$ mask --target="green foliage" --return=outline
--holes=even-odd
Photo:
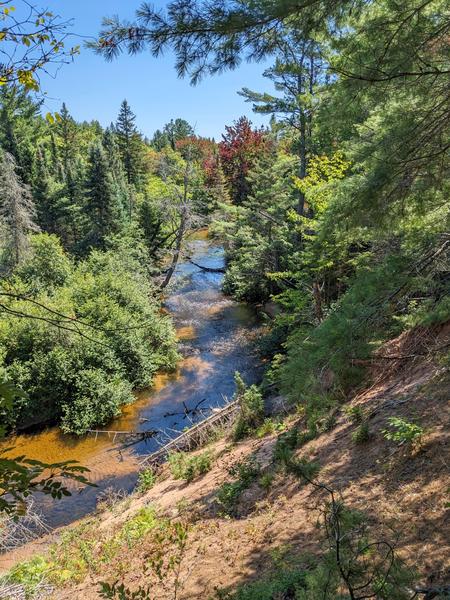
[[[239,415],[234,428],[233,436],[236,441],[241,439],[262,424],[264,417],[264,404],[261,392],[256,385],[246,386],[240,374],[236,371],[235,376],[236,391],[233,399],[239,400],[240,408]]]
[[[279,432],[283,431],[287,428],[282,422],[274,420],[271,418],[266,418],[262,424],[257,428],[256,433],[257,437],[261,438]]]
[[[0,337],[3,349],[3,365],[10,378],[28,393],[27,397],[15,403],[12,423],[28,424],[58,419],[66,431],[82,433],[96,424],[105,423],[118,414],[123,404],[133,401],[132,389],[151,384],[154,373],[161,368],[172,368],[176,360],[174,331],[167,317],[160,314],[159,305],[140,263],[131,250],[117,247],[113,252],[94,252],[66,274],[62,284],[37,288],[35,283],[49,279],[49,265],[34,256],[23,267],[25,275],[31,269],[33,276],[32,281],[16,279],[15,290],[21,292],[8,297],[8,309],[28,317],[18,319],[5,312],[0,315]],[[70,264],[53,238],[44,237],[39,249],[57,248],[54,265],[62,264],[68,269]]]
[[[184,557],[189,531],[188,526],[181,522],[172,523],[167,521],[160,524],[159,528],[154,531],[152,540],[153,544],[147,562],[144,567],[144,574],[150,579],[161,584],[168,597],[176,599],[183,588],[184,581],[181,577],[181,567]],[[100,582],[100,597],[119,600],[157,600],[151,592],[153,585],[139,586],[134,592],[122,584],[117,581],[111,584],[107,582]]]
[[[344,406],[343,411],[348,418],[352,424],[358,425],[362,423],[365,418],[365,414],[361,406],[358,405],[354,406]]]
[[[136,487],[136,491],[139,493],[144,493],[151,489],[155,485],[157,481],[157,477],[155,473],[150,467],[139,472],[138,481]]]
[[[260,467],[254,460],[250,459],[235,465],[229,471],[232,476],[236,478],[233,482],[225,482],[219,489],[217,493],[217,500],[223,511],[226,515],[235,516],[238,508],[238,504],[242,493],[253,483],[260,473]]]
[[[62,248],[59,240],[56,235],[50,235],[46,233],[42,233],[33,236],[30,241],[30,256],[26,259],[17,272],[19,276],[33,292],[51,291],[60,286],[64,285],[73,271],[73,266],[69,258]]]
[[[115,582],[112,584],[105,582],[101,582],[99,593],[102,598],[114,600],[152,600],[150,588],[145,586],[139,586],[136,590],[132,591],[125,587],[124,583]]]
[[[90,470],[73,461],[49,464],[22,456],[8,457],[13,449],[9,448],[0,453],[0,513],[4,513],[17,516],[25,514],[26,510],[26,500],[31,494],[42,493],[56,499],[72,495],[63,483],[67,478],[85,485],[92,485],[85,476]]]
[[[352,434],[352,441],[357,444],[363,444],[370,439],[370,430],[368,421],[362,421],[358,426]]]
[[[267,491],[268,490],[269,490],[273,482],[274,478],[274,474],[272,473],[265,473],[259,478],[258,482],[261,487]]]
[[[424,434],[424,430],[421,426],[398,417],[391,417],[388,419],[389,429],[383,431],[384,437],[389,440],[396,442],[398,444],[402,444],[404,443],[414,445],[419,445]]]
[[[157,518],[155,509],[151,507],[146,507],[141,509],[138,514],[128,521],[126,522],[121,531],[120,536],[126,543],[129,548],[131,548],[151,531],[157,527],[159,523]]]
[[[189,482],[197,477],[206,473],[212,468],[213,456],[209,450],[195,455],[190,455],[184,452],[171,452],[168,457],[168,462],[172,476],[176,479],[183,479]]]
[[[137,129],[135,123],[136,117],[132,111],[126,99],[121,104],[120,110],[115,127],[116,138],[128,184],[133,184],[139,187],[141,183],[143,167],[143,147],[140,134]]]
[[[284,463],[293,455],[293,451],[301,445],[304,439],[303,436],[297,427],[292,427],[292,428],[278,436],[275,446],[273,455],[274,461]]]
[[[19,563],[10,570],[8,574],[8,581],[11,583],[20,584],[24,590],[26,598],[33,598],[35,593],[38,592],[41,585],[45,581],[49,566],[48,562],[43,556],[35,555],[29,560]]]
[[[239,586],[237,590],[230,592],[223,590],[219,590],[216,597],[221,600],[271,600],[275,598],[298,598],[297,594],[303,587],[305,577],[305,573],[300,570],[291,570],[283,569],[262,577],[257,581],[245,584]]]

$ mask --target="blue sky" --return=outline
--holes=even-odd
[[[271,90],[270,83],[262,77],[265,64],[244,64],[237,70],[203,80],[198,86],[192,87],[188,80],[178,79],[174,67],[174,58],[169,53],[155,60],[149,53],[131,57],[123,55],[111,64],[83,47],[80,56],[76,57],[74,63],[62,67],[54,79],[46,76],[41,79],[43,89],[47,94],[44,111],[57,111],[64,100],[76,120],[98,119],[104,126],[115,120],[121,101],[126,97],[137,116],[137,125],[144,134],[150,137],[156,129],[161,127],[172,118],[183,117],[195,126],[197,135],[219,138],[225,126],[246,113],[256,125],[268,124],[268,117],[252,113],[251,106],[236,92],[244,86],[259,91]],[[74,23],[71,30],[83,36],[94,36],[99,30],[102,17],[116,14],[130,19],[141,0],[46,0],[45,4],[50,10],[64,18],[74,18]],[[166,5],[165,0],[156,0],[155,5],[162,7]]]

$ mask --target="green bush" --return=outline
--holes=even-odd
[[[157,480],[157,476],[151,468],[148,468],[140,471],[136,488],[137,493],[144,493],[151,489],[155,485]]]
[[[364,412],[361,406],[345,406],[343,410],[344,414],[345,414],[352,424],[358,425],[363,422],[365,417]]]
[[[225,482],[219,489],[217,493],[217,500],[226,515],[233,516],[236,514],[237,506],[242,493],[253,483],[260,473],[260,467],[255,461],[250,459],[233,466],[229,471],[232,476],[236,478],[234,482]]]
[[[238,441],[259,427],[263,423],[264,417],[264,404],[261,392],[256,385],[246,386],[240,374],[236,371],[235,375],[236,391],[234,398],[239,400],[240,408],[239,416],[235,425],[233,434],[235,441]]]
[[[103,425],[120,413],[121,406],[133,400],[132,389],[151,385],[154,374],[162,368],[173,369],[177,359],[175,333],[169,318],[160,312],[160,303],[142,265],[129,249],[118,248],[107,252],[95,251],[75,266],[69,260],[54,236],[36,236],[33,241],[33,252],[14,277],[14,290],[18,297],[4,298],[9,310],[26,314],[34,318],[18,319],[6,310],[0,316],[1,370],[12,382],[28,393],[15,404],[11,416],[11,427],[58,421],[66,432],[81,434],[97,425]],[[9,289],[5,280],[3,286]]]
[[[407,443],[408,444],[420,444],[424,432],[423,428],[418,425],[398,417],[392,417],[388,419],[388,423],[391,429],[383,430],[384,437],[389,440],[394,441],[399,444]]]
[[[119,537],[126,542],[129,548],[133,547],[137,542],[147,535],[147,533],[156,528],[159,524],[155,509],[152,507],[146,507],[141,509],[138,514],[124,524]]]
[[[297,598],[296,594],[303,588],[305,573],[300,570],[289,570],[283,569],[262,577],[256,581],[239,586],[235,592],[221,591],[217,591],[217,598],[221,600],[272,600],[276,598]]]
[[[110,380],[106,374],[99,369],[92,369],[79,372],[76,380],[72,397],[62,405],[62,413],[61,427],[64,432],[84,433],[95,423],[100,425],[105,424],[113,418],[119,415],[122,406],[133,401],[132,387],[129,382],[118,377]]]
[[[282,422],[276,421],[271,418],[266,418],[262,424],[257,428],[256,433],[257,437],[261,438],[266,436],[271,435],[277,432],[283,431],[287,428]]]
[[[32,598],[40,585],[45,581],[49,572],[50,565],[44,557],[39,555],[37,555],[26,561],[16,564],[9,572],[7,578],[9,582],[22,585],[26,595],[26,598]]]
[[[382,342],[401,332],[401,326],[393,316],[392,306],[384,300],[408,279],[410,266],[414,259],[406,251],[391,254],[380,262],[368,265],[367,260],[361,262],[352,278],[348,283],[346,290],[330,308],[325,318],[316,327],[301,326],[293,328],[287,343],[287,358],[280,369],[279,378],[282,389],[295,403],[302,395],[307,396],[312,391],[320,389],[320,379],[324,371],[328,370],[333,373],[333,388],[347,393],[362,381],[366,373],[363,363]]]
[[[292,428],[278,436],[274,450],[273,457],[276,462],[285,462],[293,455],[293,451],[300,446],[303,441],[302,433],[295,427]]]
[[[362,421],[358,426],[352,434],[351,438],[354,443],[359,444],[363,444],[370,440],[370,434],[369,423],[366,421]]]
[[[168,461],[171,473],[175,479],[183,479],[189,482],[195,478],[209,471],[212,467],[213,457],[210,451],[206,451],[196,455],[189,455],[188,453],[180,452],[171,452],[168,457]]]
[[[271,486],[273,482],[274,478],[274,474],[272,473],[264,473],[260,478],[258,482],[261,487],[267,491]]]

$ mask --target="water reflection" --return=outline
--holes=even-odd
[[[222,273],[201,270],[187,260],[178,266],[166,299],[166,308],[173,316],[177,329],[183,358],[175,374],[158,374],[152,389],[140,392],[135,403],[124,408],[122,416],[109,425],[107,429],[134,431],[161,430],[166,432],[164,436],[174,435],[196,420],[203,418],[213,408],[224,404],[234,393],[233,373],[238,369],[248,383],[254,382],[259,376],[258,362],[252,350],[250,338],[256,324],[256,314],[250,307],[233,302],[221,293]],[[104,435],[77,438],[60,434],[59,430],[53,428],[33,435],[22,435],[8,442],[8,446],[14,445],[15,453],[50,462],[74,459],[91,468],[91,478],[99,487],[85,489],[79,493],[76,489],[73,496],[58,502],[39,497],[38,502],[49,525],[56,526],[72,522],[94,509],[98,492],[108,487],[131,490],[136,483],[139,457],[158,448],[158,440],[152,439],[140,442],[125,450],[111,437]],[[224,263],[223,248],[204,239],[190,241],[188,252],[192,260],[198,264],[213,269],[222,268]],[[192,408],[199,405],[204,413],[186,417],[184,407]]]

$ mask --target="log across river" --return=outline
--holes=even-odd
[[[188,242],[189,260],[179,263],[164,305],[174,319],[180,341],[180,351],[183,357],[175,374],[158,374],[152,388],[139,393],[134,404],[124,407],[123,415],[101,429],[119,431],[166,431],[164,436],[148,437],[125,448],[120,437],[106,434],[88,435],[81,438],[64,435],[56,428],[50,428],[38,433],[21,435],[7,440],[7,447],[14,447],[14,453],[49,462],[56,462],[72,459],[91,469],[90,478],[99,487],[83,489],[80,494],[75,488],[72,496],[56,502],[46,497],[37,497],[36,502],[46,523],[52,527],[68,524],[95,510],[98,495],[108,487],[131,491],[135,485],[142,456],[158,449],[159,444],[210,413],[214,408],[222,406],[231,399],[234,391],[233,375],[236,370],[240,371],[247,383],[258,380],[260,364],[253,350],[251,339],[257,331],[257,319],[255,311],[247,305],[237,303],[226,297],[221,290],[224,262],[223,248],[208,240],[205,235],[197,235]],[[200,411],[188,412],[197,407]]]

